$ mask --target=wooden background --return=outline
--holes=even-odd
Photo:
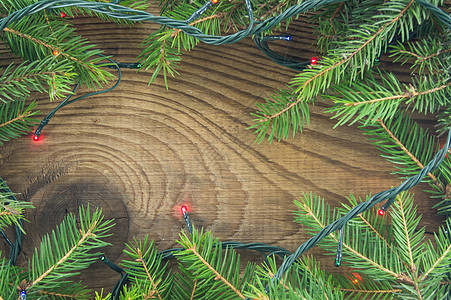
[[[61,109],[44,129],[41,141],[33,142],[31,134],[0,147],[0,174],[14,192],[22,193],[20,198],[33,202],[36,208],[27,212],[26,236],[23,241],[24,250],[18,259],[24,264],[40,241],[40,237],[49,232],[70,212],[77,212],[79,205],[101,206],[106,217],[116,219],[110,240],[114,246],[104,250],[112,261],[119,264],[124,243],[148,235],[155,240],[161,250],[173,247],[181,229],[186,227],[179,211],[181,204],[189,205],[191,219],[195,226],[210,230],[223,241],[264,242],[293,250],[310,237],[293,220],[294,200],[303,193],[313,191],[336,207],[351,193],[361,197],[384,190],[401,182],[389,173],[394,170],[365,139],[357,127],[349,126],[332,129],[334,123],[322,109],[331,104],[318,102],[313,106],[310,126],[294,138],[279,142],[255,144],[253,131],[245,129],[252,124],[251,111],[275,90],[284,86],[296,73],[273,63],[258,51],[250,38],[232,45],[216,46],[201,44],[190,53],[183,55],[179,76],[170,79],[167,91],[160,76],[154,84],[147,85],[152,72],[124,70],[122,83],[114,91],[85,99]],[[142,39],[159,27],[154,23],[137,24],[134,28],[101,22],[97,19],[84,17],[75,19],[79,33],[95,43],[120,62],[135,62]],[[275,44],[279,53],[308,60],[316,53],[310,46],[313,40],[313,29],[301,21],[290,27],[295,42]],[[98,262],[80,277],[88,285],[97,290],[103,287],[109,290],[120,277],[104,264]],[[428,232],[433,231],[440,222],[430,200],[417,188],[416,202]],[[45,114],[55,107],[44,94],[37,96],[40,111]],[[391,64],[386,57],[382,62],[403,76],[409,71]],[[332,257],[321,257],[322,265],[334,272]],[[10,56],[2,56],[0,62],[3,66],[9,63]],[[5,251],[9,247],[1,240],[0,250]],[[432,121],[424,119],[421,124],[431,127]],[[318,248],[313,248],[310,253],[319,253]]]

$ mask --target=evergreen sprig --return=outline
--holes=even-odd
[[[3,41],[8,47],[12,54],[19,56],[26,61],[44,60],[51,56],[58,60],[71,64],[71,68],[65,72],[76,73],[76,80],[81,83],[85,84],[89,87],[101,86],[113,77],[111,73],[101,68],[103,58],[96,55],[103,52],[95,48],[95,46],[85,39],[75,34],[75,28],[64,21],[58,20],[54,20],[50,21],[45,15],[40,15],[33,18],[24,18],[13,23],[10,27],[6,27],[2,36]],[[58,67],[59,63],[53,66]]]
[[[71,72],[72,66],[68,61],[59,61],[52,57],[47,57],[42,60],[37,60],[30,62],[26,61],[18,65],[12,63],[5,68],[0,77],[0,101],[4,102],[13,101],[19,98],[27,98],[32,91],[37,91],[42,93],[47,92],[51,101],[64,95],[70,93],[69,86],[73,83],[76,73]]]
[[[380,72],[377,80],[372,74],[367,74],[365,78],[361,80],[352,82],[350,85],[338,85],[333,88],[334,92],[330,95],[326,97],[332,100],[336,105],[327,111],[334,114],[333,118],[338,118],[336,126],[342,125],[346,123],[352,124],[359,121],[364,121],[365,125],[375,123],[379,120],[385,121],[394,119],[396,114],[402,109],[403,105],[409,107],[414,111],[427,112],[431,113],[436,112],[442,107],[450,105],[451,101],[448,96],[451,90],[451,82],[442,77],[435,80],[431,77],[423,77],[419,78],[411,84],[402,84],[393,73],[385,73]]]
[[[259,110],[253,128],[257,128],[257,140],[261,141],[261,133],[267,133],[269,141],[275,137],[278,139],[287,138],[291,127],[293,128],[293,135],[299,128],[291,125],[295,124],[303,124],[303,118],[300,118],[309,113],[301,103],[313,103],[318,95],[325,92],[333,85],[346,91],[346,85],[352,84],[359,85],[354,81],[366,78],[367,73],[376,63],[381,54],[386,51],[392,42],[398,40],[402,42],[407,41],[410,37],[410,33],[417,25],[426,21],[429,17],[428,13],[412,0],[398,0],[385,2],[372,8],[365,2],[361,5],[368,9],[360,16],[356,13],[351,15],[355,17],[347,30],[344,38],[331,42],[331,51],[324,56],[319,64],[311,67],[300,73],[290,82],[296,100],[277,110],[270,111],[276,104],[269,102],[259,105]],[[348,120],[354,116],[358,110],[352,107],[340,107],[344,112],[344,120]],[[387,104],[385,112],[377,110],[377,116],[388,118],[395,112]],[[418,92],[414,89],[405,91],[417,97],[431,94],[426,90]],[[378,91],[370,90],[376,87],[380,89],[380,84],[367,87],[367,93],[374,93],[374,97],[378,97]],[[420,81],[418,82],[419,88],[432,83]],[[365,113],[365,108],[358,112],[364,117]],[[365,16],[370,10],[377,10],[372,12],[370,16]],[[426,101],[422,101],[423,105],[416,108],[423,109]],[[388,90],[386,95],[394,96]],[[445,88],[449,87],[448,83],[444,82]],[[440,105],[446,100],[441,99]],[[354,98],[359,96],[355,93]],[[268,115],[267,111],[273,112]],[[374,101],[377,103],[385,101]]]
[[[158,75],[162,72],[165,85],[168,89],[167,75],[174,77],[178,73],[176,69],[181,60],[182,50],[186,51],[190,51],[198,44],[199,40],[179,29],[174,29],[163,26],[160,29],[146,37],[141,46],[142,50],[138,58],[143,68],[148,69],[154,69],[153,73],[150,79],[149,84],[155,81]],[[214,35],[219,35],[221,32],[221,21],[225,15],[216,13],[218,7],[214,7],[208,14],[199,19],[192,21],[189,25],[194,26],[207,34]],[[172,10],[163,10],[164,15],[177,20],[186,20],[198,9],[202,6],[202,3],[195,1],[191,3],[180,3],[177,5],[171,5]]]
[[[4,230],[7,227],[13,225],[18,226],[19,229],[23,231],[23,229],[19,220],[23,220],[23,213],[26,209],[33,208],[33,206],[30,202],[20,201],[12,201],[11,198],[15,195],[11,192],[3,179],[0,179],[0,231]]]
[[[196,292],[201,295],[203,299],[245,299],[242,290],[250,279],[250,273],[246,271],[247,277],[240,277],[240,259],[235,250],[228,248],[223,252],[221,242],[217,239],[213,239],[209,232],[198,231],[195,227],[190,239],[184,232],[181,233],[179,243],[185,250],[175,253],[176,258],[190,274],[196,283]]]
[[[26,286],[27,292],[31,295],[41,295],[50,294],[56,291],[63,294],[71,293],[73,298],[87,298],[88,291],[78,283],[71,282],[69,278],[77,274],[82,270],[90,266],[93,262],[97,260],[99,254],[93,251],[110,244],[101,240],[111,234],[106,233],[113,225],[111,220],[104,220],[100,208],[91,213],[89,206],[86,208],[80,207],[79,212],[79,225],[73,214],[67,215],[60,225],[50,234],[43,236],[39,249],[36,249],[29,263],[29,275]]]
[[[449,76],[449,63],[451,56],[451,50],[449,42],[449,31],[446,34],[438,36],[428,36],[416,42],[409,42],[405,44],[399,43],[393,46],[392,45],[391,56],[395,58],[394,62],[400,62],[403,64],[414,61],[411,67],[413,73],[420,74],[424,74],[425,71],[432,73],[436,72],[436,70],[442,70],[446,72],[445,77]]]
[[[31,102],[28,106],[25,106],[25,99],[21,99],[11,102],[5,103],[0,106],[0,145],[7,141],[11,139],[17,138],[26,133],[29,132],[29,127],[39,121],[33,118],[38,112],[33,110],[37,104],[35,102]]]
[[[308,103],[304,102],[297,102],[292,90],[288,87],[284,89],[280,89],[276,92],[263,104],[260,103],[256,105],[260,110],[257,112],[252,114],[255,118],[256,123],[249,128],[254,128],[257,135],[256,141],[262,142],[269,130],[271,130],[268,139],[271,142],[275,136],[279,140],[288,136],[291,128],[294,136],[294,132],[302,131],[303,127],[309,124],[310,115]],[[274,117],[272,123],[264,120],[276,115],[282,111],[283,117]],[[293,109],[285,110],[286,107],[293,105],[294,104]]]
[[[431,160],[435,153],[440,147],[436,137],[419,127],[417,123],[413,122],[409,116],[402,112],[397,114],[392,118],[385,122],[381,120],[373,126],[364,126],[360,127],[364,130],[365,135],[368,135],[368,140],[382,152],[382,156],[391,162],[394,163],[398,170],[394,174],[400,174],[404,178],[414,175],[423,168],[426,163]],[[437,174],[438,169],[424,178],[424,181],[442,185],[436,178],[433,173]]]
[[[433,298],[442,299],[448,292],[450,285],[444,268],[449,266],[451,259],[451,241],[446,233],[449,228],[449,222],[441,229],[435,239],[437,246],[430,242],[424,243],[425,233],[424,228],[417,228],[420,220],[413,203],[413,196],[406,192],[398,195],[389,213],[391,222],[370,217],[371,210],[361,214],[355,222],[349,222],[345,227],[343,246],[343,262],[354,269],[358,269],[359,273],[353,275],[341,276],[338,282],[340,289],[354,298],[371,299],[382,297],[386,299],[394,297],[404,299],[426,299]],[[324,209],[324,200],[311,193],[295,203],[299,210],[295,214],[295,220],[310,228],[314,232],[324,227],[323,220],[335,217],[328,208]],[[336,252],[337,235],[331,234],[330,242],[319,243],[321,247],[332,253]],[[344,205],[339,214],[346,212],[353,208],[356,203],[356,198],[351,196],[349,205]],[[392,226],[392,230],[387,230],[387,226]]]
[[[134,278],[134,282],[135,286],[131,289],[125,289],[124,298],[131,297],[131,293],[138,292],[139,295],[145,298],[167,299],[172,292],[173,278],[172,274],[167,274],[167,263],[163,263],[161,257],[157,254],[158,252],[152,240],[150,243],[147,235],[143,241],[135,241],[134,245],[130,244],[126,244],[126,248],[124,252],[130,259],[124,260],[122,264],[126,269],[127,273]],[[138,287],[138,291],[136,291],[136,287]]]

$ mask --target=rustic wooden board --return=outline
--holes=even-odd
[[[365,139],[355,126],[332,129],[334,123],[322,110],[329,104],[319,102],[312,109],[311,125],[301,133],[286,141],[256,144],[254,134],[246,128],[252,124],[250,113],[255,110],[255,103],[261,102],[276,89],[284,86],[296,73],[270,62],[248,39],[232,45],[216,46],[200,44],[194,51],[183,56],[179,76],[169,80],[170,89],[166,90],[160,77],[153,85],[147,85],[151,72],[124,70],[122,84],[112,92],[83,100],[60,110],[45,128],[41,142],[33,142],[30,135],[8,143],[0,149],[0,175],[20,197],[33,202],[37,209],[27,212],[26,235],[23,242],[24,250],[20,257],[21,264],[30,257],[41,236],[55,227],[68,212],[76,212],[80,204],[103,208],[106,218],[117,219],[109,241],[115,245],[104,251],[112,261],[119,262],[124,243],[148,234],[162,250],[173,247],[180,231],[185,225],[179,213],[181,204],[190,205],[192,222],[198,227],[203,226],[223,240],[265,242],[293,250],[309,237],[302,227],[293,222],[293,200],[312,190],[336,207],[351,193],[363,197],[401,183],[390,172],[394,170]],[[120,62],[135,62],[140,41],[158,27],[154,24],[140,24],[133,28],[104,23],[92,18],[78,18],[79,32],[94,42]],[[275,49],[283,53],[308,59],[315,53],[311,47],[313,29],[297,24],[294,30],[296,44],[278,44]],[[81,277],[92,288],[111,288],[119,277],[99,261]],[[423,223],[430,232],[440,223],[426,195],[416,188],[418,209],[423,215]],[[55,106],[45,95],[38,95],[39,108],[44,115]],[[330,257],[322,257],[323,265],[330,269],[334,262]],[[1,57],[1,65],[7,64],[10,57]],[[1,240],[0,248],[3,252],[8,246]],[[424,119],[422,123],[429,125],[432,121]]]

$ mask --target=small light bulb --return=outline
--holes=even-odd
[[[317,63],[317,58],[316,57],[312,57],[311,59],[311,63],[312,65],[316,65]]]
[[[188,210],[186,206],[182,206],[181,208],[181,212],[184,214],[188,212]]]
[[[33,139],[34,141],[38,141],[39,140],[39,136],[35,135],[33,135]]]
[[[217,4],[219,0],[211,0],[212,4]]]
[[[356,284],[358,283],[358,279],[354,279],[353,281],[355,285]]]
[[[381,217],[382,216],[385,214],[385,211],[381,209],[379,209],[378,213]]]
[[[292,36],[290,35],[288,35],[284,38],[288,41],[291,41],[292,40]]]
[[[55,57],[56,56],[60,53],[56,50],[53,50],[52,53]]]
[[[61,18],[67,17],[65,16],[67,15],[63,12],[61,12]]]

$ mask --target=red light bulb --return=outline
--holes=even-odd
[[[65,16],[67,15],[63,12],[61,12],[61,18],[67,17]]]
[[[317,63],[317,58],[316,57],[312,57],[311,59],[311,63],[312,65],[316,65]]]
[[[385,211],[381,209],[379,209],[378,213],[381,217],[382,216],[385,214]]]
[[[33,139],[34,141],[38,141],[39,140],[39,136],[35,135],[33,135]]]
[[[182,206],[181,209],[182,214],[184,214],[188,212],[188,210],[186,206]]]

